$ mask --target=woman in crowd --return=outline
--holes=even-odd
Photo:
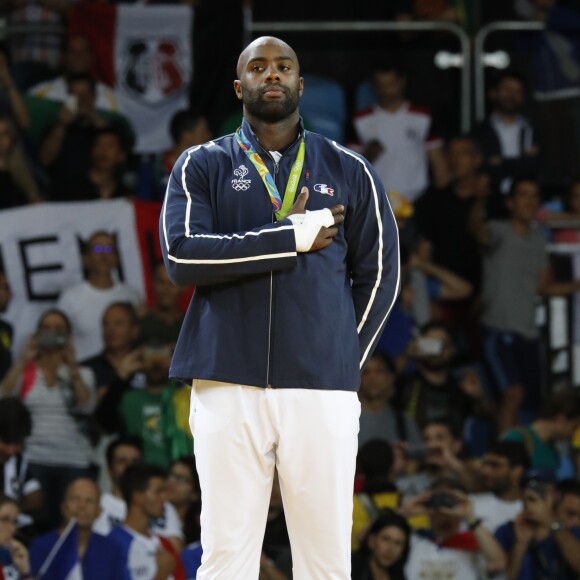
[[[173,462],[169,468],[167,490],[167,499],[175,508],[182,524],[185,545],[200,540],[200,514],[201,508],[199,483],[194,458],[190,456],[184,456]]]
[[[89,417],[95,407],[95,378],[91,370],[77,363],[71,341],[71,325],[65,314],[57,309],[50,309],[41,316],[35,334],[29,339],[22,353],[5,376],[0,388],[4,395],[17,395],[29,409],[32,419],[32,432],[27,442],[27,451],[32,475],[41,483],[45,499],[47,523],[51,527],[58,524],[60,502],[68,483],[74,479],[91,476],[90,465],[92,450],[89,434],[90,428]]]
[[[360,550],[353,555],[352,562],[352,580],[405,580],[404,568],[409,554],[410,538],[411,530],[404,517],[391,510],[385,510],[372,524]]]
[[[17,523],[19,512],[19,508],[17,502],[12,499],[0,494],[0,578],[4,578],[12,580],[17,580],[21,578],[28,578],[30,573],[30,564],[28,552],[24,545],[14,538],[17,528]]]

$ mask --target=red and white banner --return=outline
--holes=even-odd
[[[192,33],[193,11],[189,5],[132,5],[122,4],[118,6],[82,1],[73,6],[70,17],[70,32],[87,36],[93,45],[97,59],[95,72],[102,81],[113,86],[116,90],[122,112],[132,124],[136,134],[136,151],[140,153],[157,152],[168,149],[171,144],[168,128],[170,119],[177,110],[188,108],[188,88],[192,74]],[[96,26],[94,22],[103,23],[102,27]]]
[[[0,258],[13,293],[13,298],[4,318],[13,325],[15,332],[15,353],[34,330],[39,317],[46,309],[54,305],[62,289],[83,280],[82,258],[81,251],[82,245],[95,231],[104,230],[116,236],[120,261],[117,277],[138,290],[149,304],[151,299],[150,274],[152,266],[161,256],[158,232],[159,204],[150,202],[133,202],[125,200],[111,200],[68,203],[50,203],[0,211]]]

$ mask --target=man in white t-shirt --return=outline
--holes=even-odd
[[[401,509],[402,515],[413,515],[410,510],[419,510],[422,506],[423,512],[428,514],[432,528],[430,532],[412,534],[411,547],[405,570],[407,578],[429,580],[444,578],[451,580],[477,580],[487,574],[493,575],[504,571],[507,563],[503,550],[490,532],[482,524],[482,520],[474,514],[472,503],[461,484],[451,478],[444,478],[435,482],[427,493],[408,504]]]
[[[476,516],[482,519],[483,525],[493,533],[502,525],[514,519],[523,510],[521,480],[524,473],[529,467],[529,457],[524,444],[516,441],[498,441],[492,445],[483,456],[480,481],[485,492],[474,494],[472,500]]]
[[[154,465],[134,464],[126,468],[120,481],[120,486],[123,497],[128,506],[127,515],[123,523],[115,526],[109,536],[120,548],[124,565],[120,577],[132,580],[154,580],[162,578],[185,577],[183,566],[179,557],[179,553],[168,539],[160,535],[152,534],[149,527],[149,521],[162,516],[165,500],[166,473],[163,468]]]
[[[103,313],[110,304],[117,302],[129,302],[135,306],[141,305],[142,299],[137,290],[123,283],[115,281],[113,273],[119,266],[118,252],[115,237],[110,233],[103,231],[97,231],[90,236],[84,249],[83,266],[86,272],[85,280],[63,291],[58,302],[58,307],[68,315],[73,327],[73,342],[78,360],[84,360],[101,352],[103,348],[101,325]]]
[[[115,526],[123,522],[127,515],[127,507],[120,488],[120,480],[127,467],[142,462],[141,440],[134,436],[126,436],[112,440],[107,448],[106,454],[109,474],[112,484],[112,493],[102,493],[100,503],[102,511],[93,526],[94,531],[107,536]],[[150,521],[150,529],[152,533],[166,537],[179,551],[183,546],[183,534],[179,518],[175,509],[170,502],[166,501],[161,515]]]
[[[377,101],[374,106],[356,114],[353,122],[358,138],[364,147],[364,154],[376,169],[387,191],[394,191],[413,203],[421,196],[429,185],[428,174],[430,165],[433,173],[434,185],[438,187],[445,187],[448,182],[448,174],[446,162],[443,153],[443,142],[433,129],[433,121],[430,112],[405,100],[406,77],[398,66],[388,65],[375,70],[373,77]]]

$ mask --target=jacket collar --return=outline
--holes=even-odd
[[[250,125],[245,118],[243,118],[242,125],[243,132],[256,150],[257,151],[264,150],[254,133]],[[284,153],[292,149],[295,144],[303,137],[305,138],[306,134],[302,117],[300,115],[299,120],[299,131],[298,138],[288,147],[286,149]]]

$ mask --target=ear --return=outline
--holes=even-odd
[[[234,80],[233,84],[234,90],[239,101],[243,99],[243,91],[241,81],[238,80]]]
[[[304,87],[304,81],[303,77],[300,77],[299,80],[299,96],[301,97],[303,93]]]
[[[458,439],[454,439],[452,446],[453,453],[457,456],[462,451],[463,445],[462,441]]]

